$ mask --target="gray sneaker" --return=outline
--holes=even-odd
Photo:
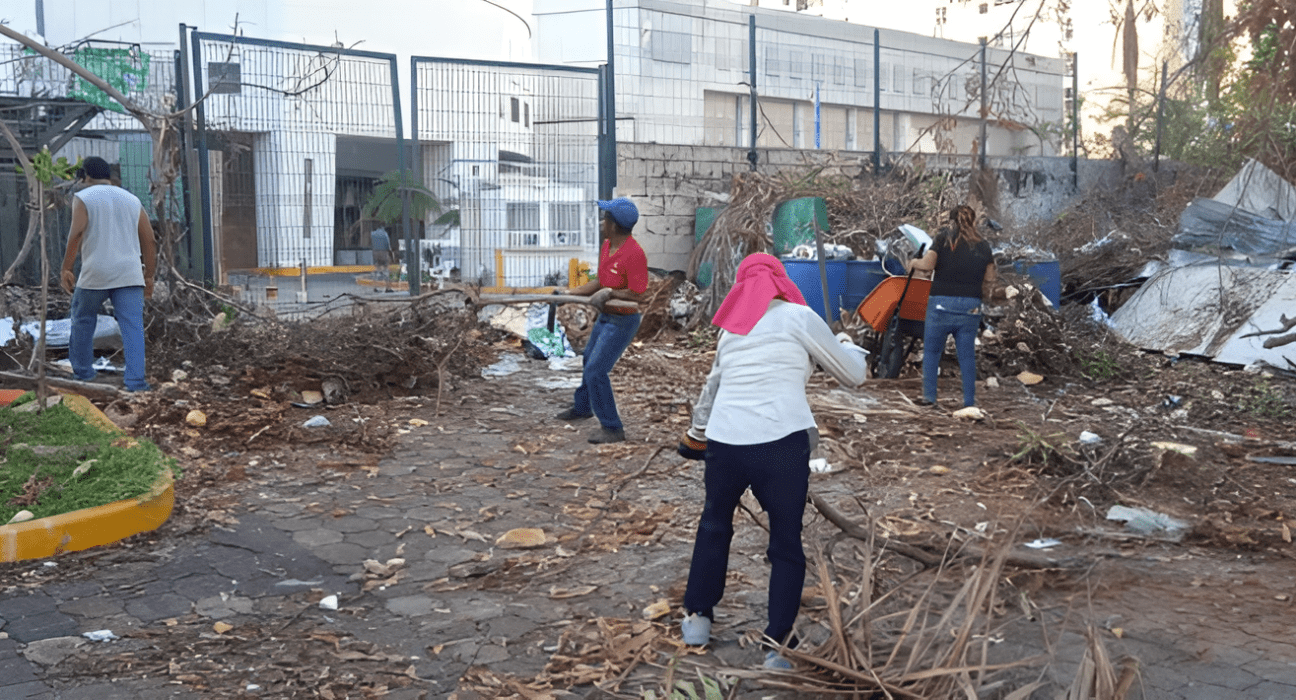
[[[766,655],[763,665],[764,669],[777,670],[791,670],[792,666],[791,662],[776,651],[770,650]]]
[[[681,632],[684,643],[693,646],[703,646],[709,642],[712,622],[709,618],[696,613],[692,613],[681,619]]]

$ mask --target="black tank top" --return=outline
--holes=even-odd
[[[954,237],[949,230],[942,230],[933,241],[933,248],[938,255],[930,294],[934,296],[946,296],[969,297],[980,299],[982,295],[982,284],[986,268],[993,260],[993,254],[989,243],[983,240],[971,245],[966,240],[956,248],[952,247]]]

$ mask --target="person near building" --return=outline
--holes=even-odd
[[[597,275],[587,283],[565,292],[572,295],[591,297],[591,302],[600,312],[583,351],[582,384],[575,390],[572,406],[557,415],[560,420],[575,421],[597,416],[602,428],[587,440],[595,445],[625,441],[624,426],[618,413],[609,374],[634,337],[643,318],[637,306],[613,306],[605,303],[612,299],[638,303],[643,299],[648,283],[647,255],[631,233],[639,217],[638,208],[629,198],[621,197],[610,200],[598,200],[597,205],[602,211],[602,231],[604,239],[600,251]]]
[[[925,318],[923,342],[923,395],[919,403],[930,406],[936,402],[938,369],[948,336],[954,336],[963,389],[964,407],[974,406],[976,373],[975,342],[981,320],[983,288],[993,285],[997,276],[991,245],[977,231],[975,210],[966,205],[958,205],[950,213],[950,224],[937,234],[929,251],[906,264],[910,270],[931,271],[933,275]]]
[[[390,236],[384,227],[380,227],[371,232],[371,244],[374,267],[374,282],[382,281],[385,286],[385,291],[389,293],[393,291],[391,283],[390,265],[392,261]]]
[[[715,609],[724,594],[735,510],[748,487],[769,517],[768,559],[770,563],[766,668],[789,669],[791,665],[780,652],[781,644],[794,648],[793,626],[800,607],[806,562],[801,538],[802,518],[807,497],[811,452],[817,439],[816,423],[806,397],[805,385],[817,364],[846,386],[859,386],[867,377],[867,353],[843,333],[836,336],[822,318],[809,307],[777,258],[760,252],[746,257],[738,268],[734,284],[712,320],[721,330],[713,365],[694,409],[690,429],[680,445],[681,455],[705,458],[705,500],[696,536],[688,578],[681,629],[685,644],[708,644]]]
[[[121,332],[124,360],[124,387],[129,391],[146,391],[151,388],[146,379],[143,302],[153,295],[156,252],[153,228],[142,204],[134,194],[111,183],[111,168],[104,159],[92,156],[84,160],[78,176],[85,186],[73,195],[71,228],[60,277],[61,288],[72,295],[69,358],[75,378],[89,382],[95,378],[93,341],[98,315],[105,301],[109,299]],[[79,254],[81,260],[80,275],[74,273],[74,264]]]

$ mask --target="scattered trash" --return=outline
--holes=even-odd
[[[1151,442],[1152,446],[1160,449],[1174,451],[1189,457],[1195,457],[1197,453],[1197,447],[1173,442]]]
[[[91,641],[96,642],[106,642],[120,638],[111,631],[112,630],[105,629],[94,631],[82,633],[82,636]]]
[[[325,398],[323,393],[321,391],[305,390],[300,392],[302,403],[308,405],[315,405],[323,402]]]
[[[810,460],[809,461],[809,467],[811,472],[816,473],[826,473],[831,471],[831,466],[825,458],[815,458]]]
[[[1106,516],[1106,520],[1119,521],[1125,521],[1127,529],[1142,535],[1151,535],[1164,534],[1176,541],[1182,536],[1184,531],[1189,527],[1189,523],[1165,514],[1143,508],[1133,508],[1125,506],[1117,505],[1111,507]]]
[[[249,683],[245,689],[248,693],[249,692],[259,691],[262,687],[256,684]]]
[[[102,356],[96,357],[91,367],[98,372],[105,372],[119,374],[124,373],[124,366],[113,364],[108,357]],[[72,367],[69,360],[65,358],[50,363],[57,368],[72,374]]]
[[[1024,543],[1026,547],[1034,549],[1048,549],[1062,544],[1061,541],[1053,538],[1045,539],[1040,538],[1030,542]]]
[[[321,599],[318,604],[321,609],[333,611],[338,610],[338,595],[330,595]]]
[[[948,467],[943,465],[932,465],[927,471],[932,474],[939,475],[943,475],[951,473],[952,470]]]
[[[91,459],[81,463],[75,468],[72,473],[73,478],[81,476],[89,470],[92,465],[99,461],[96,459]]]
[[[986,418],[986,414],[979,407],[973,406],[968,406],[956,411],[952,414],[954,417],[973,420],[982,420]]]
[[[575,353],[570,344],[561,323],[555,318],[552,322],[552,330],[550,330],[550,322],[551,304],[537,303],[530,306],[526,312],[526,340],[530,342],[542,357],[536,359],[543,359],[557,357],[574,357]]]
[[[113,316],[101,314],[97,316],[96,325],[93,335],[93,343],[95,348],[116,349],[121,348],[121,332],[116,320]],[[70,342],[71,326],[71,319],[47,320],[45,325],[46,337],[46,346],[50,348],[66,348]],[[34,341],[39,339],[41,325],[37,320],[20,324],[20,330]]]
[[[280,587],[318,586],[322,584],[322,580],[305,581],[296,579],[295,578],[282,581],[276,583],[275,586]]]
[[[554,377],[539,377],[535,382],[542,388],[553,390],[564,389],[574,389],[580,386],[582,380],[581,376],[561,375]]]
[[[1101,436],[1086,430],[1081,432],[1079,436],[1079,440],[1082,445],[1089,446],[1097,445],[1102,443],[1102,439]]]
[[[325,417],[321,415],[316,415],[304,422],[303,427],[309,428],[326,427],[331,425],[331,422]]]
[[[482,369],[481,374],[482,378],[501,377],[508,376],[521,370],[521,366],[517,355],[506,355],[497,362]]]
[[[564,357],[555,356],[548,359],[548,366],[550,370],[557,371],[583,371],[583,357],[576,356]]]
[[[1249,455],[1245,458],[1250,462],[1292,466],[1296,466],[1296,456],[1257,456]]]
[[[35,516],[30,510],[19,510],[6,524],[11,524],[23,522],[30,520]]]
[[[1089,303],[1090,317],[1095,322],[1105,326],[1111,326],[1112,322],[1109,314],[1103,309],[1099,303],[1099,299],[1097,296]]]
[[[1162,407],[1168,409],[1178,408],[1182,405],[1183,397],[1178,395],[1168,395],[1162,402]]]
[[[171,380],[176,383],[183,381],[189,377],[188,373],[182,369],[174,369],[171,374]]]

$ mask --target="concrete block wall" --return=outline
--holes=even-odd
[[[624,142],[618,144],[618,176],[617,195],[632,197],[640,209],[641,218],[633,233],[646,252],[651,267],[669,270],[686,270],[694,244],[694,221],[696,208],[723,206],[735,174],[750,171],[746,148],[710,146],[686,146]],[[991,157],[987,162],[998,176],[1001,217],[1010,230],[1027,231],[1054,218],[1077,197],[1068,157]],[[829,163],[845,176],[856,177],[871,162],[872,152],[779,149],[758,149],[760,173],[772,174],[786,170],[802,172],[809,166]],[[1114,186],[1122,181],[1119,161],[1079,161],[1079,193]],[[974,162],[971,157],[922,156],[925,168],[956,171],[955,186],[965,188]],[[907,161],[915,156],[900,156]]]

